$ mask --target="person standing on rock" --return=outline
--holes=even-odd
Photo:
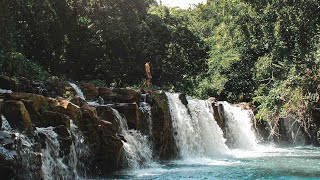
[[[150,88],[152,76],[151,77],[150,64],[151,63],[150,59],[147,59],[145,64],[145,68],[146,78],[142,87],[142,91],[144,91],[144,87],[147,83],[148,91],[150,94]]]

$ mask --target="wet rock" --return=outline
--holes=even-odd
[[[129,128],[132,129],[138,129],[138,128],[140,125],[139,113],[139,109],[136,103],[123,103],[119,104],[115,104],[111,106],[116,109],[120,114],[124,116],[127,122]]]
[[[50,111],[44,111],[42,114],[43,117],[46,122],[47,120],[48,126],[58,127],[56,126],[58,126],[62,125],[68,128],[70,128],[70,118],[67,116],[61,113]]]
[[[104,88],[99,88],[99,94],[104,100],[107,105],[108,102],[121,103],[134,103],[134,102],[138,103],[140,99],[140,93],[137,92],[131,89],[119,88],[112,89]]]
[[[32,131],[32,124],[28,111],[27,111],[25,106],[21,101],[9,100],[7,101],[5,101],[3,109],[3,115],[5,116],[9,123],[12,128],[18,129],[23,131],[25,130]]]
[[[152,119],[152,127],[153,131],[152,138],[153,136],[154,149],[157,156],[162,160],[167,160],[174,159],[177,157],[178,153],[175,141],[173,134],[174,134],[172,126],[172,121],[169,108],[168,100],[164,92],[160,93],[155,92],[152,94],[153,102],[151,105]]]
[[[117,132],[119,132],[119,126],[120,126],[117,121],[116,118],[116,117],[113,112],[113,111],[110,106],[97,106],[96,108],[97,114],[100,119],[108,121],[113,124],[115,129],[116,129]]]
[[[223,113],[224,115],[224,112],[223,105],[218,103],[214,103],[216,104],[213,104],[213,114],[216,121],[219,126],[223,131],[224,133],[225,131],[225,119]]]
[[[94,172],[94,168],[89,172],[88,176],[95,176],[98,174],[105,175],[110,172],[121,168],[119,160],[123,155],[122,148],[122,144],[121,140],[117,136],[116,129],[112,123],[105,121],[99,120],[96,115],[95,109],[86,106],[81,108],[82,110],[81,118],[79,120],[79,127],[84,134],[86,138],[86,142],[88,143],[91,154],[91,161],[87,163],[89,166],[96,167],[98,172]]]
[[[2,122],[1,115],[3,110],[3,106],[4,102],[3,99],[0,99],[0,127],[2,127]]]
[[[5,154],[0,153],[0,170],[1,178],[5,180],[9,180],[14,178],[15,174],[15,162],[13,158],[12,159],[10,158],[11,159],[6,158]],[[1,150],[1,146],[0,148]]]
[[[304,145],[306,144],[307,137],[305,131],[304,133],[304,128],[301,122],[300,122],[289,116],[290,117],[284,118],[280,118],[278,124],[279,135],[278,139],[276,139],[279,143],[283,144],[287,144]]]
[[[81,86],[82,91],[83,91],[86,98],[87,99],[92,99],[97,97],[98,95],[99,97],[99,92],[97,87],[93,84],[89,83],[82,83]]]
[[[58,137],[57,137],[59,142],[60,148],[60,153],[61,157],[65,156],[69,154],[70,154],[70,150],[72,143],[72,139],[70,134],[68,130],[65,126],[62,125],[55,128],[54,129],[55,132],[57,133]]]
[[[15,80],[14,80],[7,76],[0,76],[0,89],[3,89],[15,91],[17,86]]]
[[[179,98],[182,103],[187,107],[188,107],[188,102],[186,98],[186,94],[182,94],[184,93],[180,94],[179,93]]]
[[[261,120],[257,121],[256,119],[256,122],[254,124],[254,128],[256,132],[258,140],[260,141],[258,142],[266,143],[268,142],[270,137],[271,137],[271,128],[272,130],[271,124],[266,121]]]

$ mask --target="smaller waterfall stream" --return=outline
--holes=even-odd
[[[74,152],[71,147],[70,154],[64,157],[61,157],[60,152],[60,146],[58,138],[57,139],[58,136],[55,131],[53,127],[49,127],[47,128],[36,128],[37,133],[40,134],[44,134],[46,138],[45,142],[46,146],[47,147],[42,150],[42,166],[43,178],[47,180],[48,179],[75,179],[76,175],[76,157],[75,152]]]
[[[129,130],[128,127],[126,120],[120,115],[118,111],[112,108],[113,112],[116,117],[117,122],[118,121],[121,132],[124,137],[125,141],[127,142],[123,141],[123,146],[125,153],[125,159],[128,166],[130,168],[136,169],[136,168],[149,166],[153,164],[152,158],[153,156],[152,150],[149,142],[147,136],[142,135],[139,131],[135,130]]]
[[[248,149],[254,149],[258,146],[257,145],[256,137],[252,128],[252,121],[251,123],[252,117],[250,111],[242,109],[242,108],[232,105],[227,102],[220,102],[223,106],[223,113],[226,120],[226,135],[229,142],[229,145],[233,147],[233,148]]]
[[[83,93],[79,87],[74,83],[69,82],[69,83],[76,92],[76,93],[81,99],[85,100],[84,94]]]
[[[228,148],[225,144],[225,140],[223,137],[223,133],[222,131],[214,119],[211,109],[206,101],[198,100],[188,100],[188,108],[181,102],[179,98],[179,94],[166,93],[169,102],[170,112],[172,119],[172,124],[175,131],[175,139],[178,147],[180,151],[180,155],[184,158],[202,157],[203,156],[211,157],[215,157],[219,155],[223,155],[228,154]]]
[[[70,128],[70,130],[74,140],[73,139],[73,144],[71,148],[71,149],[76,156],[75,159],[75,163],[74,167],[76,167],[76,175],[78,180],[79,178],[79,176],[84,177],[88,176],[87,175],[87,172],[86,172],[88,168],[86,163],[84,162],[90,162],[90,152],[88,144],[85,144],[85,138],[83,134],[74,123],[71,119]]]
[[[0,120],[2,120],[2,125],[1,130],[8,131],[12,131],[12,129],[9,123],[6,118],[2,115],[1,114],[1,119]]]

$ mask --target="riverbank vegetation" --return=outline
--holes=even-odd
[[[301,120],[309,119],[308,115],[317,102],[320,77],[320,47],[319,43],[320,5],[319,0],[302,0],[298,1],[284,0],[262,0],[258,1],[244,0],[227,0],[223,1],[209,0],[206,4],[187,9],[167,8],[151,0],[124,1],[120,0],[71,0],[49,1],[29,0],[25,1],[15,0],[1,0],[0,5],[0,70],[2,74],[13,76],[29,76],[34,78],[45,79],[51,75],[61,77],[109,84],[120,87],[141,84],[144,74],[143,64],[147,58],[152,60],[153,83],[163,89],[186,92],[192,95],[204,98],[214,96],[221,100],[236,102],[244,101],[251,102],[257,107],[257,118],[262,119],[275,119],[292,115]]]

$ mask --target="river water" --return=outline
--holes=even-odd
[[[141,169],[121,171],[115,173],[108,178],[119,179],[320,179],[320,148],[316,147],[277,148],[269,146],[261,146],[256,149],[258,150],[245,151],[236,149],[231,151],[230,157],[211,159],[213,158],[196,158],[165,162],[159,163],[158,167],[152,168]]]

